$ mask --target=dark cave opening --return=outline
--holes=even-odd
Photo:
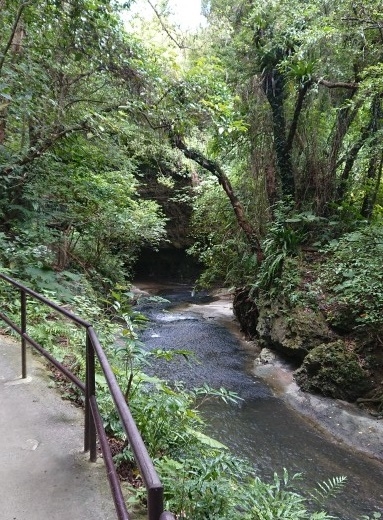
[[[191,256],[183,249],[170,247],[168,248],[162,248],[156,251],[149,248],[144,248],[141,252],[134,268],[135,275],[135,279],[142,280],[165,281],[170,281],[174,283],[194,283],[202,271],[202,267],[200,263]]]

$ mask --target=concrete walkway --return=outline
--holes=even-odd
[[[28,351],[28,377],[25,381],[20,378],[21,368],[20,347],[18,343],[4,336],[0,336],[0,520],[7,520],[107,520],[116,518],[115,512],[104,467],[102,460],[94,465],[88,461],[88,455],[83,453],[83,412],[68,402],[62,400],[55,389],[50,387],[46,369],[37,356]]]

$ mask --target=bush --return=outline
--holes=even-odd
[[[337,241],[333,241],[326,250],[328,259],[322,268],[319,280],[318,291],[327,295],[324,310],[329,323],[335,328],[342,332],[364,332],[376,337],[383,331],[383,288],[382,269],[383,241],[383,228],[371,226],[345,235]]]

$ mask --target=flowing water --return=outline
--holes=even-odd
[[[329,437],[288,406],[267,387],[263,381],[254,377],[249,370],[249,352],[237,336],[216,320],[183,308],[182,304],[190,302],[204,304],[209,298],[205,295],[194,296],[183,286],[172,290],[168,289],[160,295],[172,303],[145,303],[140,309],[150,317],[150,324],[143,334],[143,340],[148,348],[188,349],[196,355],[198,362],[189,363],[179,357],[171,362],[156,361],[155,374],[165,379],[182,381],[189,387],[201,386],[206,383],[215,388],[223,387],[238,394],[243,399],[238,404],[228,405],[216,400],[204,406],[203,413],[208,423],[208,433],[230,447],[235,454],[252,462],[258,475],[268,479],[276,471],[281,474],[285,467],[290,475],[302,472],[303,478],[297,487],[302,486],[303,491],[314,487],[315,483],[335,476],[346,475],[348,480],[345,490],[325,506],[330,512],[343,520],[356,520],[375,511],[383,512],[383,464],[336,443]]]

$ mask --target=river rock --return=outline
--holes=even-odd
[[[260,353],[258,357],[255,359],[254,364],[257,365],[271,364],[271,363],[275,362],[276,358],[276,354],[272,351],[270,349],[264,348],[263,348]]]
[[[271,305],[261,306],[257,326],[257,332],[261,346],[265,346],[270,347],[290,357],[302,361],[307,354],[311,350],[320,344],[329,342],[335,339],[333,334],[329,328],[324,317],[321,312],[315,311],[307,307],[298,306],[293,308],[288,308],[278,301]]]
[[[259,347],[273,350],[301,365],[295,375],[297,383],[304,391],[353,402],[361,397],[372,407],[381,402],[382,388],[383,359],[381,345],[370,341],[361,340],[360,335],[339,336],[339,331],[333,329],[321,308],[314,309],[302,303],[292,306],[290,301],[286,301],[281,297],[271,299],[242,288],[235,299],[235,314],[247,336],[256,340]],[[381,404],[377,413],[381,413]],[[367,393],[373,391],[372,395]]]
[[[325,396],[344,400],[352,402],[372,388],[372,381],[369,373],[360,366],[359,360],[357,354],[342,340],[338,340],[333,342],[314,347],[305,358],[302,365],[295,373],[295,380],[302,390],[313,393],[319,393]]]
[[[235,291],[233,301],[233,311],[240,325],[242,331],[248,339],[252,339],[257,336],[257,327],[259,314],[256,302],[249,289],[247,288],[240,288]]]

